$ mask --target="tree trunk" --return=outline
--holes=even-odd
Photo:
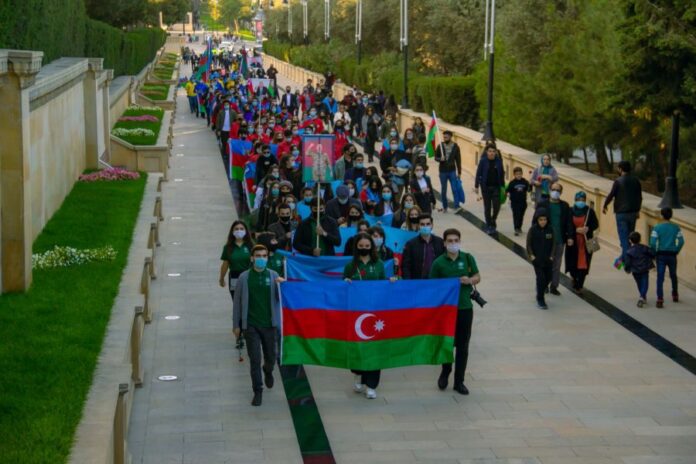
[[[583,146],[582,148],[584,160],[585,167],[586,171],[590,172],[590,168],[588,158],[586,147]]]
[[[605,141],[605,152],[608,154],[610,168],[613,172],[614,168],[614,156],[613,151]]]
[[[605,176],[607,173],[611,172],[611,167],[608,160],[605,148],[605,145],[603,141],[600,141],[593,146],[596,156],[598,169],[601,176]]]

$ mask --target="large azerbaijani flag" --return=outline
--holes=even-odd
[[[294,254],[283,250],[277,250],[277,252],[285,257],[286,275],[287,279],[293,281],[315,281],[331,279],[342,279],[344,268],[353,258],[350,256],[324,256],[318,257]],[[386,277],[390,277],[394,275],[393,269],[394,265],[393,260],[389,260],[383,263]]]
[[[231,179],[242,181],[244,180],[244,172],[246,163],[249,161],[249,153],[252,148],[252,144],[250,141],[237,139],[228,139],[228,150],[230,154],[229,160],[230,164],[230,169],[229,171]]]
[[[308,364],[362,370],[373,370],[422,364],[437,364],[453,362],[453,345],[460,285],[458,279],[434,279],[426,282],[417,280],[387,281],[322,281],[320,286],[313,282],[286,282],[281,285],[282,307],[282,365]]]

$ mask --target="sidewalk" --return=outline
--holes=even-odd
[[[252,394],[248,360],[240,364],[232,333],[231,299],[227,289],[218,287],[219,257],[231,223],[236,217],[227,180],[214,136],[203,120],[190,115],[185,95],[179,91],[169,183],[164,184],[162,192],[165,218],[161,234],[162,246],[158,253],[158,279],[152,282],[154,319],[145,332],[143,352],[145,375],[143,387],[135,392],[128,441],[134,463],[164,464],[169,463],[203,464],[242,463],[298,463],[302,461],[280,375],[274,389],[265,391],[263,407],[257,408],[250,405]],[[161,375],[177,375],[178,381],[164,382],[156,379]],[[163,318],[168,315],[178,315],[180,319],[171,321]]]

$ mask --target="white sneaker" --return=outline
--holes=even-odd
[[[354,383],[353,388],[354,392],[359,393],[363,393],[365,389],[365,385],[361,383],[362,378],[361,375],[355,375],[354,378]]]
[[[376,390],[371,388],[367,387],[365,393],[365,397],[368,399],[376,399],[377,397],[377,395]]]

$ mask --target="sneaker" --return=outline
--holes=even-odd
[[[519,236],[520,235],[520,231],[516,229],[514,232],[515,237],[516,236]]]
[[[656,308],[663,308],[664,306],[664,301],[660,299],[656,301]]]
[[[458,384],[453,387],[454,391],[455,391],[463,395],[468,395],[469,393],[469,391],[467,387],[462,383],[461,383],[459,384]]]
[[[551,288],[550,290],[550,294],[557,296],[560,296],[561,294],[558,290],[557,288]]]
[[[548,308],[547,304],[546,303],[542,301],[543,302],[537,302],[537,305],[538,309],[547,310]]]
[[[550,289],[551,288],[547,287],[545,289],[545,294],[546,294],[550,293]]]
[[[363,393],[365,389],[365,385],[361,383],[362,379],[361,375],[355,375],[354,378],[354,383],[353,388],[354,392],[359,393]]]
[[[679,302],[679,297],[678,292],[677,294],[676,292],[672,294],[672,298],[673,302]]]
[[[253,406],[260,406],[262,403],[262,392],[254,392],[254,395],[251,404]]]
[[[488,233],[490,234],[488,235],[493,235],[497,234],[497,231],[496,227],[490,227]]]
[[[444,372],[441,372],[440,376],[438,378],[437,384],[439,389],[444,391],[447,387],[449,374]]]
[[[645,306],[646,303],[645,299],[641,298],[640,298],[637,303],[637,307],[641,308]]]
[[[371,388],[367,387],[365,391],[365,397],[368,399],[376,399],[377,397],[377,395],[376,390]]]
[[[274,378],[272,372],[273,371],[265,372],[264,370],[264,382],[267,388],[269,389],[273,388],[274,384]]]

